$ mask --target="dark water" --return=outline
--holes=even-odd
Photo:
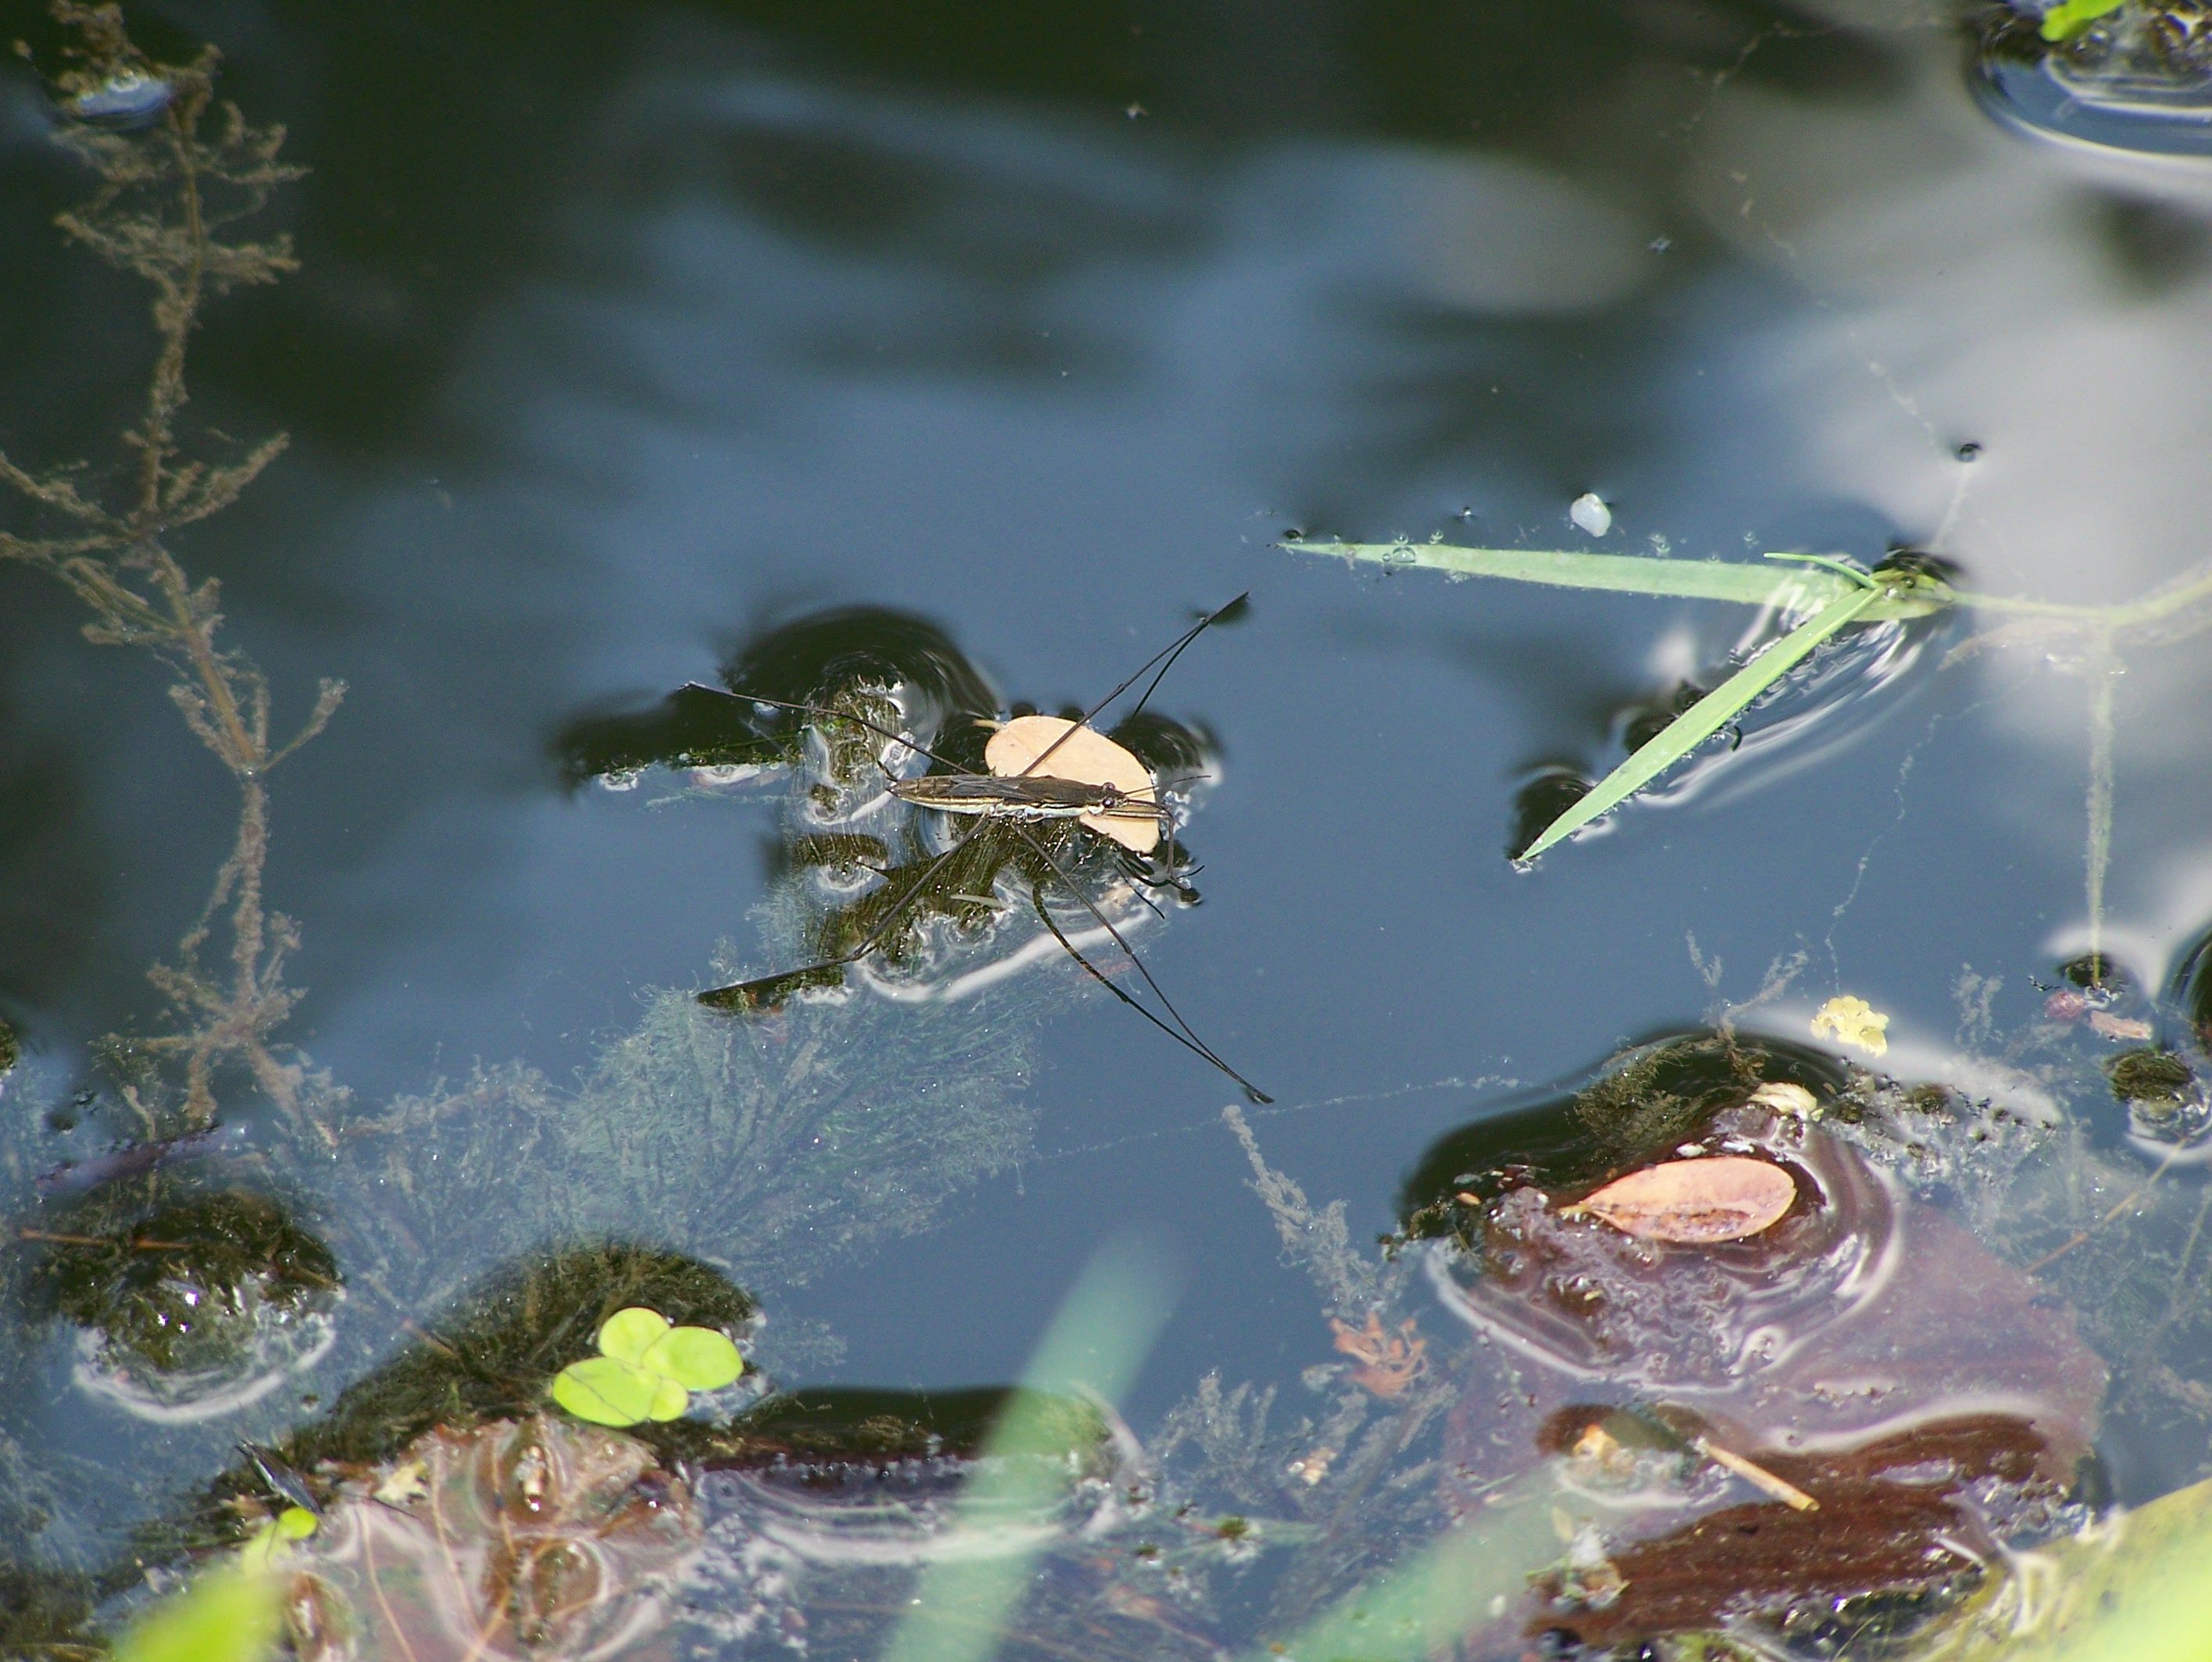
[[[1085,707],[1200,613],[1249,589],[1249,613],[1195,642],[1156,697],[1216,762],[1184,832],[1205,902],[1139,931],[1144,959],[1206,1041],[1277,1099],[1249,1119],[1265,1156],[1365,1242],[1399,1226],[1407,1184],[1440,1141],[1589,1078],[1625,1043],[1698,1028],[1801,950],[1797,978],[1747,1023],[1802,1046],[1816,1005],[1848,992],[1890,1014],[1887,1074],[2068,1117],[2124,1174],[2160,1162],[2095,1076],[2118,1041],[2074,1035],[2074,1092],[1996,1065],[2093,943],[2142,991],[2117,1009],[2195,1057],[2175,997],[2212,917],[2203,646],[2134,642],[2109,683],[2077,640],[2025,640],[1947,662],[1975,618],[1844,646],[1745,739],[1529,871],[1511,865],[1519,792],[1546,767],[1610,767],[1626,723],[1756,636],[1741,609],[1387,574],[1274,547],[1286,533],[1754,558],[1764,549],[1937,551],[1975,591],[2089,604],[2129,600],[2198,566],[2211,509],[2212,174],[1993,121],[1965,30],[1944,8],[1615,4],[1585,7],[152,7],[132,22],[167,57],[219,45],[218,86],[311,172],[272,203],[301,270],[211,305],[191,344],[189,428],[292,444],[234,506],[167,540],[187,570],[222,579],[225,640],[262,666],[287,729],[328,676],[349,686],[331,726],[271,779],[267,895],[302,931],[283,974],[304,995],[278,1032],[347,1091],[339,1125],[515,1059],[563,1089],[644,1019],[649,992],[769,972],[805,955],[790,919],[767,922],[783,793],[692,791],[665,768],[620,792],[563,777],[563,737],[717,673],[778,628],[845,607],[932,624],[992,707]],[[1133,1232],[1157,1247],[1173,1311],[1121,1406],[1141,1438],[1208,1373],[1279,1387],[1289,1424],[1332,1336],[1218,1115],[1238,1091],[1048,953],[975,1002],[831,1005],[803,1016],[908,1113],[951,1048],[995,1093],[924,1228],[796,1225],[749,1257],[705,1202],[624,1216],[619,1232],[742,1271],[774,1334],[813,1333],[771,1370],[781,1386],[934,1392],[1008,1382],[1101,1244]],[[163,1030],[146,966],[172,955],[230,846],[239,798],[140,654],[83,640],[82,604],[33,570],[0,568],[0,1010],[25,1058],[0,1087],[21,1227],[57,1228],[32,1178],[131,1141],[100,1036]],[[234,1436],[277,1443],[407,1337],[350,1280],[328,1355],[236,1413],[164,1432],[70,1382],[70,1325],[17,1287],[0,1482],[73,1491],[78,1514],[6,1544],[13,1562],[96,1568],[231,1462]],[[50,221],[87,191],[33,74],[0,77],[0,447],[27,466],[115,454],[154,349],[139,288],[64,244]],[[519,1129],[438,1201],[434,1263],[392,1295],[428,1321],[489,1275],[574,1246]],[[216,1095],[272,1151],[264,1167],[184,1157],[159,1171],[279,1188],[301,1224],[368,1263],[399,1168],[300,1156],[251,1077],[233,1068]],[[2097,1436],[2106,1480],[2138,1502],[2203,1474],[2205,1426],[2118,1398]],[[2086,899],[2093,698],[2113,689],[2113,809],[2100,922]],[[1252,1594],[1207,1615],[1227,1644],[1272,1631]],[[1961,1033],[1961,972],[2000,981],[1980,1035]],[[2158,1192],[2185,1228],[2202,1180],[2179,1159]],[[1585,490],[1613,505],[1600,545],[1565,518]],[[1419,1318],[1439,1370],[1459,1339],[1433,1300]],[[58,33],[26,6],[3,15],[50,54]],[[672,1122],[670,1158],[714,1187]]]

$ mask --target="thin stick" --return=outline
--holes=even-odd
[[[1772,1497],[1801,1512],[1819,1509],[1817,1499],[1746,1458],[1698,1435],[1692,1440],[1692,1447],[1699,1453]]]

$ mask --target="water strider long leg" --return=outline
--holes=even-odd
[[[1248,601],[1250,594],[1248,590],[1207,615],[1165,652],[1159,669],[1124,719],[1132,719],[1141,711],[1182,652],[1206,629]]]
[[[1169,1015],[1172,1026],[1109,979],[1073,945],[1036,896],[1038,913],[1060,944],[1080,966],[1116,997],[1168,1034],[1236,1081],[1254,1101],[1265,1105],[1273,1100],[1218,1056],[1196,1034],[1115,925],[1049,849],[1025,827],[1017,822],[1014,828],[1108,933]]]
[[[1171,1027],[1106,978],[1078,951],[1039,904],[1045,922],[1071,955],[1112,992],[1165,1032],[1233,1078],[1257,1101],[1271,1101],[1200,1040],[1117,929],[1048,850],[1017,820],[1014,826],[1115,940],[1176,1023]],[[975,828],[930,863],[857,945],[844,954],[792,970],[705,991],[696,996],[701,1003],[714,1008],[743,1009],[753,1004],[762,988],[800,983],[859,961],[909,911],[928,882],[981,829],[981,820],[997,816],[986,810]],[[1157,670],[1130,713],[1139,712],[1176,659],[1206,628],[1249,597],[1243,594],[1206,616],[1101,699],[1020,770],[1016,778],[1035,773],[1048,757],[1080,728],[1157,666]],[[860,716],[814,705],[741,694],[694,683],[690,684],[719,697],[849,721],[957,772],[960,765],[912,739]],[[1155,804],[1164,834],[1173,830],[1170,811],[1164,804]]]
[[[1273,1100],[1246,1082],[1217,1056],[1179,1032],[1115,984],[1078,949],[1050,915],[1043,903],[1042,891],[1033,889],[1033,897],[1039,917],[1071,958],[1109,992],[1180,1045],[1238,1081],[1250,1099],[1264,1106]]]
[[[956,855],[963,851],[990,816],[980,816],[975,827],[929,863],[858,944],[846,953],[809,965],[701,992],[695,996],[699,1003],[716,1009],[742,1010],[754,1004],[754,990],[782,982],[798,984],[831,969],[840,969],[863,958],[912,907],[921,895],[926,884]]]
[[[893,731],[858,715],[819,706],[730,691],[726,688],[710,687],[691,681],[683,689],[696,690],[735,702],[748,704],[764,704],[775,708],[851,722],[957,772],[965,771],[961,765],[901,733]]]
[[[1024,774],[1032,773],[1079,729],[1086,725],[1157,664],[1159,670],[1130,712],[1132,717],[1140,710],[1177,658],[1209,627],[1249,598],[1249,591],[1207,615],[1152,658],[1083,713],[1079,719],[1044,749],[1021,770]]]

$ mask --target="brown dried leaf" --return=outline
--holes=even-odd
[[[1765,1230],[1790,1210],[1797,1188],[1790,1173],[1768,1161],[1733,1156],[1682,1159],[1634,1172],[1598,1190],[1569,1210],[1591,1213],[1622,1231],[1642,1239],[1684,1243],[1718,1243],[1742,1239]]]

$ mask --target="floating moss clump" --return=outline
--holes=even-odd
[[[347,1390],[329,1417],[297,1433],[281,1450],[289,1463],[306,1471],[321,1459],[364,1465],[380,1462],[432,1429],[460,1433],[495,1419],[523,1419],[544,1406],[551,1380],[565,1366],[595,1354],[596,1336],[608,1319],[624,1307],[646,1306],[675,1324],[725,1331],[743,1328],[754,1313],[753,1301],[718,1271],[683,1255],[623,1243],[554,1255],[526,1270],[496,1277],[448,1318],[430,1324],[422,1341]]]
[[[106,1648],[91,1636],[92,1599],[88,1585],[77,1576],[49,1569],[0,1564],[0,1657],[91,1659],[104,1654]]]
[[[2170,1113],[2187,1101],[2195,1083],[2194,1073],[2180,1058],[2169,1051],[2147,1047],[2124,1052],[2108,1063],[2107,1071],[2114,1095],[2122,1102],[2154,1114]]]
[[[51,1251],[37,1271],[53,1310],[164,1373],[228,1358],[248,1341],[234,1319],[254,1301],[289,1309],[339,1286],[337,1266],[329,1249],[267,1197],[232,1192],[194,1198],[97,1234],[50,1233]]]

